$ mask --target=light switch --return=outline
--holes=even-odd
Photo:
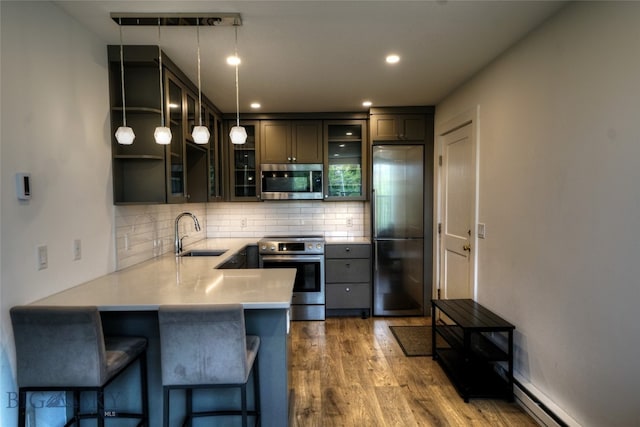
[[[484,239],[485,237],[485,224],[483,223],[478,223],[477,226],[477,234],[478,238]]]
[[[76,238],[73,242],[73,259],[76,260],[80,260],[82,255],[81,252],[81,240]]]
[[[47,246],[45,245],[41,245],[37,247],[37,254],[38,270],[42,270],[47,268],[48,266],[48,257]]]

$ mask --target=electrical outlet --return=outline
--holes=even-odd
[[[76,238],[73,242],[73,260],[80,260],[82,256],[81,245],[81,240]]]
[[[241,221],[241,226],[242,228],[246,228],[247,226],[247,220],[246,218],[242,218]]]
[[[347,227],[352,227],[353,225],[353,221],[352,217],[348,217],[346,220],[346,223]]]
[[[47,246],[45,245],[41,245],[37,247],[37,262],[38,270],[42,270],[47,268],[48,266],[48,257]]]

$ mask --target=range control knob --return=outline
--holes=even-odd
[[[271,246],[270,249],[271,251],[275,251],[276,249],[275,245],[273,246]]]

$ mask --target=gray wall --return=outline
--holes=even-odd
[[[0,366],[0,418],[2,425],[17,425],[17,412],[7,393],[16,391],[14,372],[14,347],[8,312],[11,306],[30,302],[113,270],[115,253],[111,178],[108,79],[105,44],[50,2],[13,2],[1,1],[0,5],[1,23],[1,137],[0,144],[1,180],[1,217]],[[31,172],[33,197],[29,202],[18,202],[14,186],[16,172]],[[48,245],[49,269],[38,271],[36,264],[36,245]],[[73,261],[73,239],[82,240],[82,260]],[[39,418],[43,421],[53,415],[40,410]],[[50,423],[37,423],[42,427]]]
[[[640,411],[637,398],[640,381],[640,326],[637,318],[640,289],[640,72],[640,3],[632,2],[574,2],[437,105],[436,128],[465,110],[479,106],[479,222],[486,223],[486,240],[479,240],[477,300],[516,324],[516,376],[569,419],[586,426],[621,426],[640,425]]]

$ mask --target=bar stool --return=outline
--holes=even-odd
[[[147,339],[142,337],[104,337],[101,320],[97,307],[15,306],[10,311],[16,347],[19,419],[18,426],[25,427],[27,393],[38,391],[64,391],[73,393],[73,416],[64,426],[79,425],[82,419],[96,418],[98,427],[104,426],[105,418],[131,418],[140,420],[137,425],[148,425],[147,365],[146,358]],[[142,411],[138,413],[118,412],[117,408],[105,408],[104,396],[105,388],[135,361],[139,361]],[[80,412],[80,392],[96,392],[96,412]]]
[[[170,392],[175,389],[186,389],[186,417],[182,425],[189,425],[194,417],[207,417],[229,415],[242,415],[242,425],[246,427],[249,415],[255,416],[255,425],[259,425],[260,419],[258,352],[260,341],[259,336],[246,336],[243,306],[239,304],[227,305],[159,306],[159,321],[163,391],[164,427],[169,427]],[[233,388],[240,388],[241,396],[241,409],[217,410],[194,412],[192,391],[196,389]],[[246,392],[247,382],[253,369],[254,410],[248,410]]]

